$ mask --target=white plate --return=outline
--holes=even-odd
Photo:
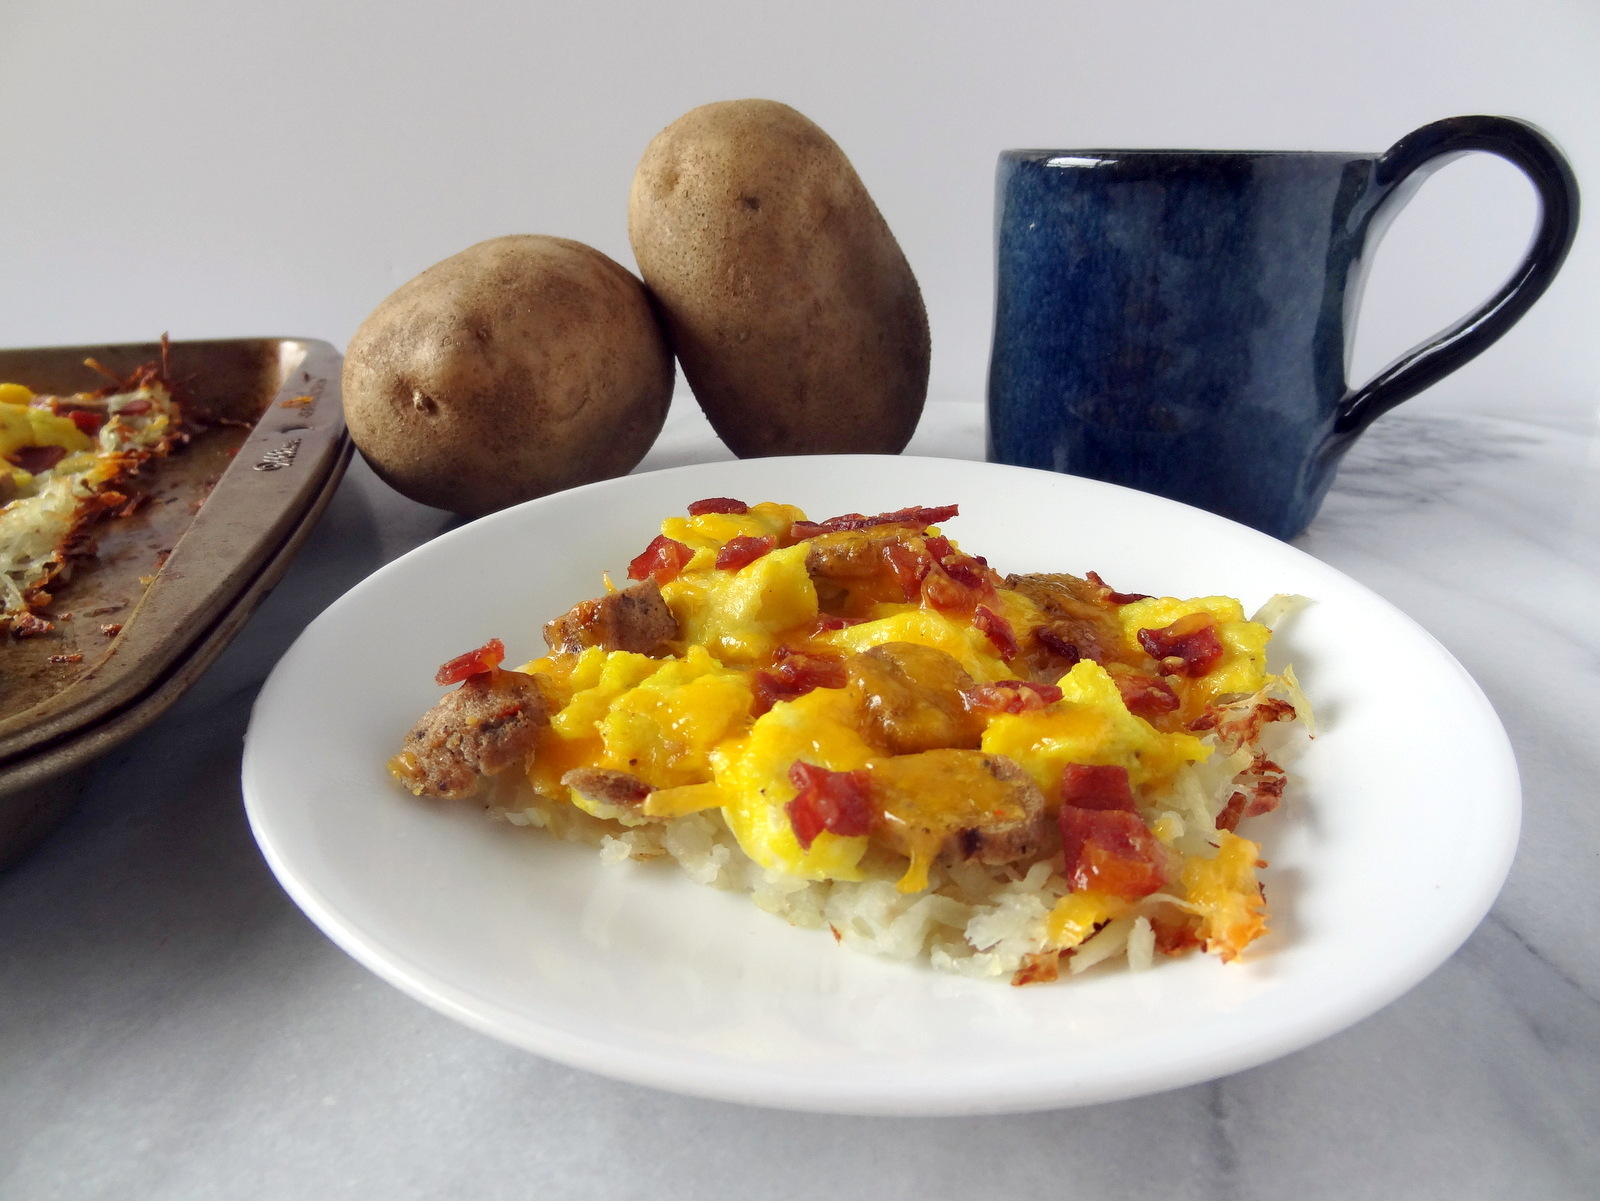
[[[335,942],[384,979],[446,1014],[516,1045],[582,1068],[662,1088],[742,1102],[836,1112],[957,1114],[1057,1107],[1127,1097],[1213,1078],[1304,1047],[1371,1014],[1439,966],[1485,914],[1509,869],[1521,813],[1516,765],[1498,719],[1470,677],[1428,634],[1382,599],[1299,550],[1221,518],[1148,495],[1063,475],[979,463],[895,457],[831,457],[724,462],[619,479],[534,501],[451,532],[373,574],[312,623],[271,675],[254,710],[244,755],[243,788],[254,833],[286,891]],[[1278,591],[1316,598],[1275,640],[1276,662],[1291,658],[1318,710],[1319,736],[1302,757],[1285,809],[1246,828],[1264,843],[1274,930],[1233,966],[1196,954],[1135,974],[1106,967],[1044,987],[973,981],[840,948],[825,932],[794,929],[738,896],[693,884],[671,863],[601,865],[594,850],[485,819],[478,804],[414,800],[388,780],[384,765],[415,718],[436,700],[435,666],[494,635],[505,639],[512,662],[541,653],[540,623],[599,590],[602,569],[619,574],[669,515],[699,497],[797,502],[813,517],[959,502],[947,532],[1002,571],[1099,570],[1115,588],[1181,595],[1230,594],[1252,608]]]

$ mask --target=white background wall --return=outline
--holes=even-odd
[[[296,333],[343,343],[384,294],[429,264],[480,239],[514,231],[558,234],[589,242],[630,266],[625,201],[637,158],[657,129],[708,100],[760,94],[790,102],[828,130],[852,158],[919,275],[933,326],[933,397],[981,396],[991,333],[993,160],[1003,146],[1176,146],[1379,150],[1428,119],[1478,111],[1532,118],[1566,147],[1589,191],[1589,222],[1553,291],[1499,346],[1434,390],[1424,403],[1506,412],[1525,404],[1593,412],[1600,398],[1600,4],[1593,0],[1039,0],[814,0],[801,4],[616,0],[564,5],[471,0],[454,3],[0,0],[0,345]],[[1437,174],[1388,236],[1370,284],[1355,368],[1363,376],[1471,307],[1499,283],[1523,249],[1535,218],[1531,191],[1512,168],[1480,155]]]

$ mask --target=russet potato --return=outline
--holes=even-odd
[[[796,453],[900,452],[912,435],[924,404],[929,368],[929,332],[920,290],[901,250],[847,157],[825,132],[792,108],[769,100],[738,100],[698,107],[667,127],[649,144],[636,171],[629,206],[629,237],[643,278],[658,301],[687,381],[718,435],[740,457]]]
[[[558,490],[627,473],[645,455],[665,421],[674,379],[671,351],[643,286],[631,273],[597,250],[572,240],[518,234],[481,242],[425,270],[390,295],[361,325],[348,347],[343,374],[344,407],[352,438],[379,476],[400,492],[423,503],[473,517]]]

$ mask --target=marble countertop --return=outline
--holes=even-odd
[[[357,462],[294,568],[223,657],[168,716],[106,758],[65,827],[0,880],[0,1198],[576,1197],[709,1198],[1068,1196],[1195,1198],[1590,1198],[1600,1190],[1600,834],[1597,661],[1600,657],[1600,442],[1593,417],[1559,413],[1496,418],[1419,409],[1382,418],[1350,456],[1320,518],[1296,543],[1386,596],[1432,632],[1480,682],[1510,732],[1525,783],[1522,841],[1506,887],[1487,919],[1443,968],[1377,1015],[1307,1050],[1213,1083],[1100,1107],[970,1120],[808,1116],[685,1098],[587,1075],[497,1043],[425,1008],[370,975],[319,933],[278,887],[250,838],[239,794],[240,743],[258,685],[307,621],[377,566],[449,527],[451,518],[399,499]],[[932,404],[912,452],[980,458],[981,407]],[[645,468],[728,457],[682,399]]]

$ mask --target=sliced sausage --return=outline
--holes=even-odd
[[[1081,658],[1104,664],[1121,658],[1122,629],[1114,612],[1103,603],[1104,589],[1084,579],[1066,573],[1009,575],[1003,586],[1027,598],[1040,610],[1043,620],[1028,629],[1015,631],[1024,652],[1021,662],[1034,680],[1052,682]]]
[[[972,859],[989,866],[1036,858],[1051,831],[1044,796],[1023,768],[1008,758],[979,751],[947,749],[874,761],[869,766],[872,799],[883,815],[873,831],[874,841],[914,859],[918,852],[945,863]]]
[[[973,686],[973,680],[954,657],[941,650],[912,643],[891,642],[854,655],[844,662],[848,684],[857,692],[869,741],[893,754],[902,755],[949,747],[974,748],[980,744],[983,720],[968,711],[960,692]]]
[[[668,652],[667,644],[678,637],[678,623],[663,598],[659,587],[653,579],[647,579],[624,589],[598,598],[581,602],[566,614],[547,623],[543,630],[545,641],[552,651],[576,653],[594,645],[608,651],[629,651],[650,656]]]
[[[549,722],[549,703],[536,676],[496,668],[470,677],[425,714],[407,736],[395,772],[414,794],[453,798],[471,797],[482,778],[527,762],[540,732]]]
[[[617,807],[637,807],[653,791],[652,787],[638,777],[626,772],[600,768],[581,768],[569,771],[562,776],[561,783],[589,800]]]

